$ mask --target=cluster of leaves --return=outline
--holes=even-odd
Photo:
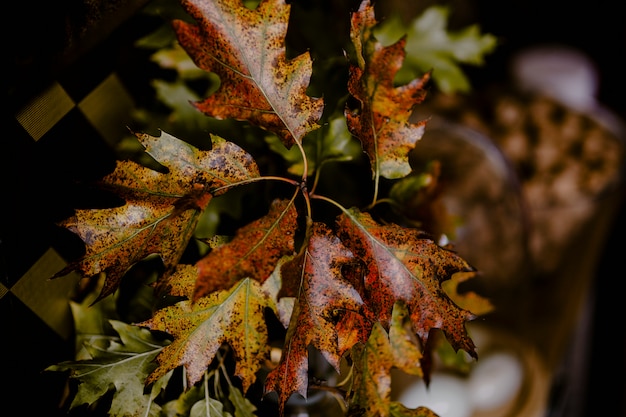
[[[246,396],[264,371],[263,393],[275,392],[281,415],[293,394],[308,397],[310,386],[310,352],[314,348],[338,374],[349,368],[348,378],[334,389],[342,394],[349,415],[384,416],[394,415],[433,416],[426,408],[410,410],[390,399],[390,372],[393,367],[428,379],[436,331],[442,333],[453,349],[476,357],[475,347],[464,325],[492,307],[475,293],[457,291],[458,284],[474,276],[475,269],[449,247],[442,246],[421,229],[404,225],[380,206],[401,204],[406,195],[425,186],[424,176],[414,172],[408,156],[424,132],[426,121],[411,122],[413,108],[424,100],[431,73],[427,72],[399,86],[395,78],[405,59],[406,36],[386,46],[377,40],[374,7],[366,0],[351,12],[346,60],[346,94],[337,96],[338,104],[308,94],[314,65],[309,51],[289,59],[286,42],[291,6],[283,0],[263,0],[257,5],[245,5],[239,0],[182,0],[182,7],[195,21],[173,20],[173,27],[179,43],[199,70],[218,76],[220,85],[205,98],[192,102],[193,110],[216,120],[237,120],[261,130],[263,143],[283,158],[288,170],[281,176],[263,175],[255,157],[234,142],[210,133],[210,146],[205,151],[162,130],[159,136],[136,132],[135,136],[152,161],[151,165],[123,159],[99,184],[124,199],[123,206],[80,210],[60,224],[82,238],[87,252],[54,276],[58,278],[74,271],[101,284],[95,297],[86,304],[72,304],[76,318],[108,310],[130,268],[156,256],[162,265],[150,290],[161,304],[147,318],[131,324],[111,319],[114,336],[93,336],[104,332],[76,326],[82,337],[78,360],[50,366],[50,371],[70,371],[72,379],[80,381],[71,408],[93,404],[112,391],[110,415],[254,415],[256,407]],[[263,215],[237,227],[233,236],[198,236],[203,216],[218,198],[262,181],[284,184],[270,200]],[[319,192],[323,168],[355,159],[354,149],[364,156],[370,173],[361,179],[361,188],[373,195],[364,207],[348,206]],[[193,264],[180,261],[194,238],[208,248]],[[271,362],[272,319],[280,324],[280,359]],[[168,401],[162,400],[177,372],[183,375],[180,395]],[[321,204],[332,208],[332,222],[316,213]]]

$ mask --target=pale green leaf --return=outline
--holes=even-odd
[[[255,412],[257,409],[248,399],[244,397],[241,391],[236,387],[231,385],[229,388],[229,399],[234,407],[235,409],[235,417],[255,417]]]
[[[407,53],[403,67],[396,76],[396,81],[400,84],[405,83],[420,75],[432,70],[432,78],[439,89],[444,93],[467,92],[471,89],[469,80],[463,70],[462,65],[469,65],[480,66],[484,64],[484,56],[494,51],[499,39],[490,34],[481,34],[479,25],[472,25],[455,32],[447,29],[449,7],[436,5],[428,8],[413,20],[408,28],[404,27],[399,16],[395,15],[384,21],[377,29],[376,36],[382,43],[391,43],[396,41],[405,34],[407,38],[405,49]]]
[[[308,169],[308,176],[312,175],[325,163],[333,161],[349,161],[354,159],[360,155],[361,151],[361,147],[358,141],[350,133],[347,128],[344,117],[334,117],[326,124],[312,134],[304,138],[302,144],[307,157]],[[287,163],[289,172],[294,175],[299,176],[303,175],[304,166],[300,150],[296,146],[288,149],[283,145],[278,137],[269,134],[265,139],[271,150],[281,155]]]
[[[215,399],[206,397],[201,400],[195,403],[190,410],[189,417],[232,417],[231,414],[224,410],[223,404],[219,401]]]

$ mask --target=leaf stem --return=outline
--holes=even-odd
[[[310,194],[310,198],[313,199],[323,200],[332,204],[337,207],[343,212],[347,214],[348,213],[347,209],[340,204],[334,200],[325,196],[322,195]]]
[[[294,186],[298,187],[301,185],[298,181],[288,178],[277,176],[261,176],[244,180],[231,184],[216,188],[210,193],[215,195],[216,193],[227,190],[230,188],[234,187],[253,183],[266,180],[274,180],[279,181],[286,182]]]

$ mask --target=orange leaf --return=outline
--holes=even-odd
[[[349,93],[360,102],[360,109],[346,108],[345,114],[349,130],[361,141],[364,151],[368,155],[374,177],[379,175],[391,179],[402,178],[411,172],[408,155],[423,134],[426,122],[409,123],[409,118],[415,105],[423,101],[426,93],[424,87],[429,79],[428,74],[404,86],[394,87],[393,81],[396,74],[401,67],[405,56],[405,38],[386,48],[376,40],[373,34],[373,29],[376,24],[374,8],[365,0],[358,11],[352,15],[351,38],[356,49],[358,65],[351,65],[348,86]]]
[[[197,25],[178,20],[173,22],[179,42],[198,66],[219,76],[221,84],[216,92],[204,100],[194,104],[198,109],[207,115],[220,119],[232,118],[246,121],[277,134],[288,149],[307,133],[316,129],[323,110],[323,100],[305,95],[313,68],[309,54],[305,53],[288,61],[285,52],[285,37],[289,20],[290,8],[283,0],[263,0],[254,11],[244,6],[241,0],[188,0],[182,2],[183,7],[197,21]]]
[[[196,263],[199,272],[195,287],[193,299],[197,299],[219,289],[225,289],[242,278],[249,277],[257,280],[262,283],[267,279],[275,268],[280,258],[294,253],[294,238],[297,225],[297,212],[292,201],[276,199],[272,204],[269,212],[266,216],[238,229],[236,235],[231,241],[212,250]]]
[[[468,272],[474,270],[470,265],[455,253],[438,246],[426,234],[415,229],[404,228],[393,224],[381,225],[375,222],[369,214],[352,209],[338,217],[338,235],[351,251],[367,265],[364,281],[364,299],[383,326],[388,329],[391,322],[393,306],[400,300],[407,306],[412,327],[424,347],[432,329],[442,329],[455,350],[463,349],[475,357],[474,344],[467,334],[465,323],[475,318],[474,314],[457,306],[448,296],[442,288],[442,283],[450,278],[455,272]]]
[[[65,275],[74,270],[80,271],[83,276],[90,277],[100,273],[107,274],[99,299],[113,293],[118,287],[122,277],[131,266],[152,254],[159,254],[168,273],[178,262],[196,226],[200,212],[206,207],[214,193],[223,193],[225,189],[218,189],[259,175],[258,169],[252,157],[234,144],[214,136],[212,151],[202,151],[164,132],[160,138],[144,134],[137,135],[147,152],[167,169],[168,173],[162,173],[129,161],[118,161],[114,171],[102,179],[101,185],[113,191],[125,200],[125,205],[113,208],[76,210],[74,215],[58,224],[78,235],[86,245],[85,255],[54,275],[53,278]]]
[[[325,358],[335,369],[339,371],[339,360],[344,352],[339,347],[338,340],[341,336],[337,323],[341,321],[344,312],[359,312],[362,306],[361,298],[357,291],[345,280],[341,278],[341,268],[350,262],[352,255],[323,223],[313,223],[313,230],[307,248],[296,257],[282,267],[283,281],[299,282],[296,301],[287,333],[280,364],[267,375],[265,386],[267,391],[277,391],[281,413],[285,403],[294,392],[306,398],[308,385],[308,348],[310,344],[318,349]]]

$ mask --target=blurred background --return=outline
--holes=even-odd
[[[17,25],[6,33],[5,45],[10,51],[5,79],[9,133],[5,136],[0,153],[2,159],[3,211],[0,233],[0,326],[2,337],[3,382],[10,387],[1,394],[4,402],[34,414],[52,416],[64,389],[62,376],[41,372],[47,365],[71,358],[73,354],[67,299],[77,280],[55,281],[53,291],[43,290],[42,276],[49,276],[65,264],[63,259],[79,250],[79,243],[55,229],[54,223],[83,201],[72,184],[74,179],[94,179],[112,168],[114,154],[109,145],[126,132],[123,122],[135,104],[149,95],[149,86],[137,81],[141,74],[153,70],[148,51],[137,50],[132,43],[154,30],[161,22],[139,13],[149,0],[83,1],[57,3],[40,1],[12,3],[7,19]],[[474,91],[491,91],[494,87],[511,85],[511,58],[529,47],[551,45],[570,47],[584,54],[595,66],[598,77],[596,100],[614,117],[626,119],[626,60],[626,27],[619,2],[603,0],[581,5],[565,1],[514,0],[506,2],[478,0],[427,1],[386,1],[378,5],[381,18],[388,10],[403,10],[402,16],[414,16],[434,3],[451,6],[450,28],[479,24],[482,32],[496,35],[500,44],[481,67],[466,67]],[[604,239],[593,241],[599,257],[595,263],[585,312],[577,335],[579,342],[567,352],[575,358],[564,362],[572,366],[563,376],[577,380],[575,384],[555,381],[553,392],[555,408],[550,416],[561,417],[603,415],[626,416],[626,342],[622,295],[617,289],[625,274],[621,269],[626,222],[626,211],[622,203],[607,221],[608,229]],[[324,4],[325,0],[302,2]],[[100,158],[84,158],[96,154]]]

